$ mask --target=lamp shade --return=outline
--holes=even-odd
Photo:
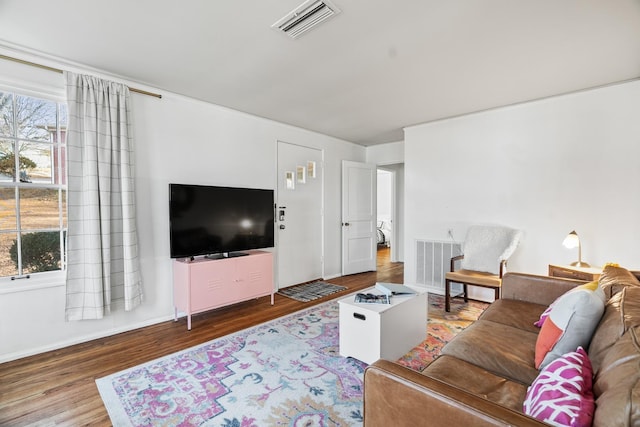
[[[563,242],[563,246],[567,248],[578,248],[578,261],[571,263],[572,266],[583,267],[590,267],[590,264],[586,263],[581,260],[581,245],[580,240],[575,230],[572,230],[566,237]]]
[[[580,241],[578,236],[575,230],[569,233],[566,237],[563,242],[563,246],[570,249],[578,247],[580,245]]]

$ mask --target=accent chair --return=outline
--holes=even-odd
[[[462,246],[463,254],[451,258],[450,272],[445,273],[445,311],[450,312],[451,283],[459,283],[463,285],[463,300],[468,303],[468,285],[494,289],[496,300],[500,298],[502,276],[506,271],[506,263],[517,247],[522,235],[521,231],[507,227],[475,225],[469,228]],[[460,268],[456,269],[458,263]]]

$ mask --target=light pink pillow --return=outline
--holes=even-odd
[[[548,364],[540,373],[528,389],[523,406],[523,413],[555,426],[569,426],[574,427],[591,426],[595,407],[592,386],[593,370],[587,354],[581,346],[576,351],[565,354]]]

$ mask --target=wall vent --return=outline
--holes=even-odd
[[[450,241],[424,240],[416,240],[416,284],[426,286],[430,292],[444,294],[445,288],[445,275],[450,269],[450,258],[462,254],[461,243]],[[462,290],[457,288],[459,285],[454,284],[452,292],[455,295]]]
[[[328,0],[308,0],[294,9],[281,19],[272,25],[272,28],[283,32],[292,38],[296,39],[322,22],[341,12],[340,10]]]

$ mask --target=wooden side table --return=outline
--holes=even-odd
[[[602,269],[594,267],[579,267],[567,265],[560,265],[548,264],[548,275],[554,277],[567,278],[588,281],[595,281],[599,279]]]

